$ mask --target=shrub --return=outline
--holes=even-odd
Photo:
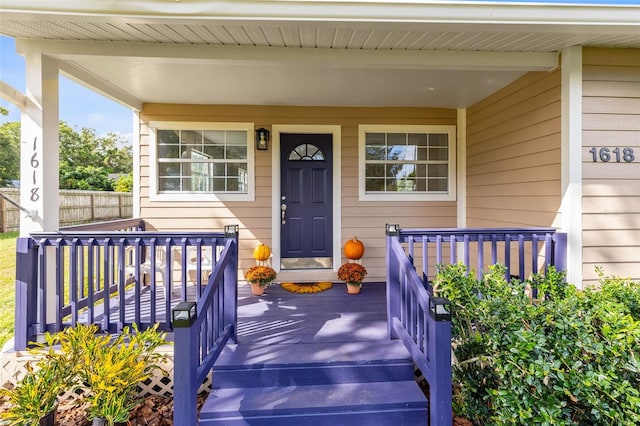
[[[614,278],[602,278],[599,289],[576,290],[573,286],[564,283],[564,276],[551,267],[546,275],[534,275],[529,281],[506,280],[504,267],[495,266],[479,281],[460,264],[441,268],[433,284],[438,295],[449,298],[454,306],[452,322],[454,364],[453,368],[454,410],[478,424],[609,424],[613,425],[640,424],[640,320],[637,309],[640,301],[640,284]],[[538,299],[529,298],[525,291],[529,285],[539,289]]]

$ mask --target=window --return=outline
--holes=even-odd
[[[156,189],[151,191],[156,199],[214,200],[253,200],[253,124],[239,123],[191,123],[159,122],[151,124],[150,138],[152,154],[155,158],[155,176],[151,176]]]
[[[455,126],[393,126],[371,125],[359,127],[360,165],[360,200],[455,200]]]
[[[291,151],[288,157],[288,161],[324,161],[324,155],[320,148],[312,144],[303,144],[299,145]]]

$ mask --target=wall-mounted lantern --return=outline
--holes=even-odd
[[[256,134],[256,148],[259,150],[268,150],[269,132],[266,128],[260,128],[255,130]]]

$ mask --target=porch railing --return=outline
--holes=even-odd
[[[228,240],[224,248],[199,302],[180,304],[173,310],[174,339],[174,425],[195,426],[197,422],[197,390],[203,382],[229,339],[237,343],[237,271],[238,263],[237,240]]]
[[[409,257],[400,243],[398,228],[390,230],[388,225],[387,230],[387,302],[388,332],[391,339],[401,339],[429,384],[429,416],[431,425],[452,425],[452,388],[451,365],[451,320],[449,303],[445,299],[433,297],[425,288]]]
[[[451,398],[452,394],[451,373],[451,315],[450,304],[446,299],[435,297],[431,294],[430,283],[436,272],[436,265],[456,263],[461,260],[469,270],[476,269],[479,278],[489,265],[499,263],[506,266],[506,279],[516,276],[524,280],[527,273],[543,271],[552,264],[559,271],[566,270],[566,253],[567,235],[550,228],[522,229],[401,229],[399,225],[387,225],[387,292],[388,330],[390,338],[401,338],[430,385],[430,421],[432,425],[451,424]]]
[[[62,229],[58,232],[37,233],[17,240],[15,350],[24,350],[30,341],[37,340],[38,335],[47,332],[56,332],[79,323],[96,324],[104,331],[117,332],[127,325],[137,323],[142,329],[158,322],[163,330],[171,329],[171,309],[177,303],[190,297],[198,301],[202,295],[207,272],[211,272],[228,238],[221,232],[145,232],[143,220],[126,220],[103,224],[96,230],[87,230],[85,226]],[[188,272],[190,264],[194,269]]]
[[[527,279],[527,274],[543,271],[550,265],[561,271],[566,269],[566,257],[567,235],[552,228],[498,228],[476,229],[469,228],[433,229],[400,229],[398,225],[390,225],[399,228],[399,241],[406,244],[410,260],[414,263],[425,283],[429,283],[436,273],[436,265],[463,262],[469,270],[475,270],[479,279],[489,266],[498,263],[506,266],[506,279],[516,277],[522,280]]]

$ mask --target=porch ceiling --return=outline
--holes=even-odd
[[[102,9],[104,1],[92,0],[40,1],[4,0],[0,6],[0,33],[19,39],[18,49],[24,52],[39,51],[59,59],[62,72],[86,85],[137,109],[144,103],[378,106],[428,106],[458,108],[469,106],[511,82],[528,70],[552,70],[557,64],[556,52],[573,45],[640,48],[640,9],[636,6],[547,6],[471,3],[329,1],[194,1],[172,2],[148,0],[110,2],[111,11]]]

